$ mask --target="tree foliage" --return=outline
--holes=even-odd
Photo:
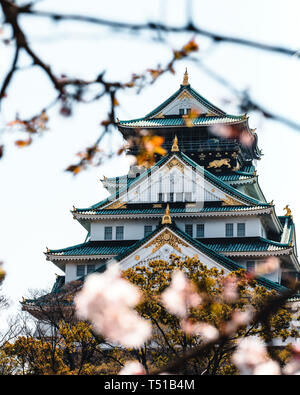
[[[174,360],[180,358],[206,342],[202,333],[191,333],[186,328],[190,325],[205,323],[221,332],[230,334],[224,342],[204,348],[203,352],[188,360],[176,369],[177,373],[220,375],[237,373],[236,367],[232,364],[231,357],[239,339],[255,336],[267,341],[269,354],[283,365],[289,360],[291,349],[274,347],[273,338],[285,340],[297,334],[289,328],[292,316],[288,309],[282,306],[272,315],[250,325],[238,327],[230,333],[236,312],[242,312],[251,309],[258,312],[265,307],[275,295],[275,291],[270,291],[260,285],[253,276],[242,270],[225,275],[224,271],[213,268],[209,269],[196,258],[181,259],[172,254],[169,260],[153,260],[145,266],[137,266],[126,270],[123,274],[124,278],[137,286],[143,293],[143,299],[136,309],[143,318],[151,321],[153,330],[151,340],[134,350],[110,344],[100,335],[95,332],[89,323],[74,319],[74,314],[63,314],[63,307],[59,318],[56,308],[52,317],[50,308],[46,310],[44,303],[40,305],[40,312],[45,330],[39,329],[34,333],[27,331],[13,341],[6,341],[0,349],[0,368],[3,374],[66,375],[117,374],[128,360],[138,360],[148,373],[162,370]],[[162,295],[172,282],[172,276],[177,269],[183,272],[194,285],[201,298],[200,306],[187,309],[187,316],[182,318],[170,313],[162,302]],[[234,295],[227,292],[227,286],[234,281]],[[53,296],[48,300],[53,304]]]

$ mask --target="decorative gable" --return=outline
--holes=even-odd
[[[198,116],[216,116],[220,115],[216,112],[214,112],[194,97],[187,89],[184,89],[160,112],[161,117],[172,115],[186,115],[191,109],[195,110],[198,114]]]
[[[181,258],[192,257],[198,259],[209,268],[217,267],[220,271],[222,269],[230,273],[230,269],[224,266],[211,256],[182,238],[175,230],[168,227],[163,227],[162,230],[155,234],[152,238],[141,245],[125,257],[120,259],[119,261],[123,270],[126,270],[137,265],[147,265],[149,261],[158,260],[168,260],[171,254],[175,254]]]
[[[126,203],[146,203],[169,202],[195,202],[202,206],[206,202],[222,202],[222,205],[244,205],[244,202],[232,196],[227,192],[216,186],[205,177],[203,167],[196,164],[192,166],[184,162],[178,155],[174,154],[160,166],[154,166],[141,176],[141,180],[129,185],[127,189],[120,194],[120,196],[103,207],[104,209],[121,208],[126,208]]]

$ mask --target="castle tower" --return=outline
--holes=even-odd
[[[73,208],[72,215],[87,231],[86,242],[59,250],[50,249],[45,252],[46,257],[64,272],[66,276],[59,276],[53,288],[55,292],[65,284],[75,280],[83,280],[88,273],[105,271],[107,262],[113,259],[119,262],[123,269],[143,264],[157,258],[168,259],[172,252],[180,256],[196,257],[209,268],[214,267],[228,272],[241,268],[250,270],[258,266],[270,256],[279,257],[281,264],[280,269],[259,279],[260,283],[270,289],[280,290],[286,283],[287,276],[299,277],[300,268],[297,255],[294,223],[288,206],[284,216],[277,216],[273,202],[267,202],[259,185],[255,162],[261,159],[261,152],[257,145],[257,133],[249,128],[247,115],[229,115],[211,103],[192,88],[186,71],[182,84],[175,93],[143,118],[119,121],[117,126],[125,139],[136,133],[138,129],[145,129],[164,138],[163,146],[168,153],[163,156],[157,155],[155,165],[150,168],[131,168],[128,174],[113,178],[106,178],[101,182],[110,193],[109,197],[87,208]],[[129,154],[137,154],[138,146],[129,150]],[[28,310],[29,305],[24,302],[24,308]]]

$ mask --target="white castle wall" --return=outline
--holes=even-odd
[[[215,219],[207,218],[173,218],[177,227],[184,231],[185,229],[185,224],[195,224],[193,237],[196,237],[196,224],[205,224],[205,237],[210,238],[225,237],[225,223],[234,223],[234,237],[237,237],[237,223],[245,223],[246,232],[245,237],[254,237],[261,236],[265,237],[265,231],[259,217],[232,217]],[[136,219],[138,218],[130,220],[105,220],[91,223],[91,240],[104,240],[104,230],[105,226],[113,226],[113,239],[115,239],[115,232],[116,226],[124,226],[124,240],[138,240],[144,237],[144,225],[153,225],[153,230],[160,223],[161,219],[159,218],[151,220],[152,219]]]

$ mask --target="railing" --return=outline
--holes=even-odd
[[[216,142],[212,141],[207,141],[203,142],[199,141],[184,141],[178,143],[180,150],[185,151],[201,152],[204,151],[236,151],[240,149],[241,145],[239,142],[224,142],[220,141]],[[171,151],[172,143],[167,142],[162,145],[167,151]],[[136,154],[142,146],[141,145],[129,150],[134,154]]]

